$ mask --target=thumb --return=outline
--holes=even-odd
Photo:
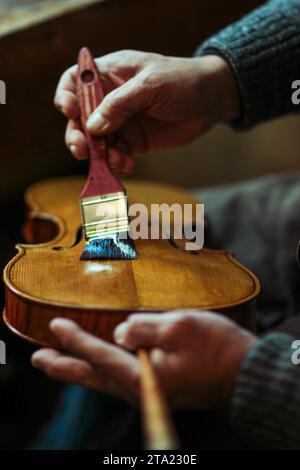
[[[117,344],[129,350],[135,350],[139,347],[149,347],[160,346],[163,342],[164,337],[161,331],[161,322],[158,314],[148,314],[135,314],[130,316],[128,320],[118,325],[114,332],[114,338]]]
[[[142,110],[144,106],[145,98],[143,91],[143,87],[140,78],[135,77],[111,92],[106,96],[96,110],[92,113],[87,122],[88,129],[92,134],[99,135],[107,134],[118,130],[130,116]]]

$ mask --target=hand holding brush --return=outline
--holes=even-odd
[[[98,71],[91,54],[86,47],[79,52],[77,78],[77,94],[80,110],[80,117],[82,126],[88,146],[90,161],[88,178],[85,186],[81,194],[81,208],[84,232],[87,242],[81,257],[82,260],[103,259],[136,259],[137,255],[133,242],[129,236],[129,226],[126,191],[119,179],[112,173],[108,165],[107,156],[107,143],[105,137],[95,137],[90,134],[86,124],[89,117],[104,98],[104,91]]]

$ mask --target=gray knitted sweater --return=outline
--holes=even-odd
[[[242,113],[232,125],[238,129],[250,127],[260,122],[298,110],[291,100],[292,91],[291,85],[294,80],[300,79],[300,0],[272,0],[239,21],[231,25],[201,45],[197,51],[197,55],[216,54],[225,58],[231,67],[238,83]],[[274,448],[300,448],[300,365],[294,365],[291,359],[293,351],[292,344],[297,334],[297,328],[288,330],[291,334],[272,332],[261,338],[254,349],[247,355],[236,381],[230,407],[230,414],[233,425],[241,437],[254,446]],[[296,319],[299,333],[300,319]]]
[[[294,80],[300,79],[300,0],[274,0],[267,3],[239,21],[231,25],[215,36],[209,39],[196,50],[196,55],[217,54],[225,58],[230,65],[236,77],[239,89],[242,113],[240,117],[234,124],[236,128],[246,128],[263,121],[291,112],[299,111],[290,98],[292,94],[291,85]]]

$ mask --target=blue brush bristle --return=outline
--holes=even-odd
[[[127,259],[131,260],[137,258],[137,253],[135,249],[133,241],[129,238],[120,238],[120,234],[114,234],[108,236],[104,238],[100,238],[92,240],[87,242],[81,256],[81,260],[112,259]]]

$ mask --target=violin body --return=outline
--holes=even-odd
[[[84,182],[82,177],[69,177],[43,181],[32,186],[27,191],[25,197],[28,210],[24,233],[27,244],[17,244],[18,253],[5,268],[4,279],[6,290],[6,306],[3,319],[12,331],[23,338],[40,345],[55,347],[59,346],[48,327],[51,320],[58,316],[73,319],[86,330],[106,340],[112,341],[112,330],[132,312],[142,313],[149,311],[158,313],[178,309],[198,309],[217,311],[231,317],[249,328],[253,327],[252,304],[260,289],[256,276],[239,263],[227,252],[203,249],[192,254],[183,250],[180,245],[165,239],[153,240],[136,240],[137,260],[101,260],[83,261],[79,259],[86,241],[82,239],[79,197]],[[135,202],[144,204],[150,209],[151,203],[167,203],[194,204],[198,202],[194,197],[172,186],[131,180],[126,183],[129,205]]]

